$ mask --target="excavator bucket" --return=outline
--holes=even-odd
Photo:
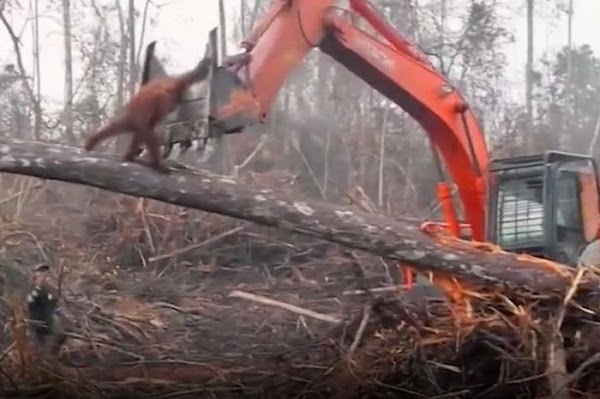
[[[216,30],[210,32],[209,42],[213,50],[214,61],[209,82],[209,95],[210,107],[209,111],[212,134],[217,135],[239,133],[249,126],[258,123],[263,117],[261,110],[252,93],[239,76],[238,71],[244,67],[250,56],[246,52],[225,58],[217,65],[217,39]]]
[[[171,144],[180,141],[184,149],[189,148],[192,140],[197,144],[202,141],[203,146],[207,146],[207,141],[212,139],[219,140],[225,134],[239,133],[245,128],[259,121],[260,117],[259,107],[252,94],[237,74],[236,67],[241,67],[247,55],[235,56],[219,63],[219,50],[217,28],[210,30],[205,56],[211,60],[208,77],[202,82],[202,104],[196,103],[182,103],[179,108],[178,120],[190,123],[195,120],[195,126],[201,126],[201,131],[189,132],[171,133],[169,140]],[[188,92],[195,89],[192,86]],[[181,135],[185,139],[180,139]]]
[[[231,57],[220,65],[217,28],[210,30],[205,56],[211,60],[209,73],[206,79],[192,86],[185,91],[176,111],[168,117],[163,127],[165,131],[163,142],[163,157],[178,157],[171,154],[173,149],[180,153],[186,152],[193,147],[200,150],[210,150],[208,141],[214,139],[218,140],[222,135],[241,132],[244,128],[259,121],[260,117],[259,108],[251,93],[240,78],[235,69],[235,65],[242,65],[245,55]],[[153,79],[169,76],[166,69],[155,55],[156,41],[147,45],[141,79],[141,86],[146,84]]]
[[[245,128],[256,123],[260,120],[260,114],[256,103],[251,93],[246,86],[235,72],[223,66],[219,66],[214,71],[211,81],[211,117],[214,126],[220,133],[225,134],[239,133]]]
[[[234,69],[227,68],[232,64],[241,65],[244,56],[235,56],[225,60],[219,66],[218,57],[217,29],[215,28],[209,34],[208,55],[212,61],[208,82],[206,107],[205,112],[208,117],[206,122],[209,127],[209,137],[218,137],[224,134],[240,133],[247,126],[256,122],[256,118],[248,117],[248,104],[254,104],[253,97]]]

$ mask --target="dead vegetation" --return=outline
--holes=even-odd
[[[381,289],[361,294],[366,288],[389,287],[396,280],[396,266],[372,255],[350,252],[317,239],[290,234],[223,217],[66,184],[3,176],[6,200],[1,199],[2,229],[0,261],[3,271],[1,312],[5,321],[0,364],[3,397],[115,397],[184,398],[188,397],[343,398],[486,398],[592,397],[600,390],[599,379],[595,375],[598,329],[592,322],[583,322],[557,298],[554,313],[532,301],[520,303],[515,299],[477,304],[477,324],[457,332],[447,307],[439,300],[404,295],[400,289]],[[35,359],[23,342],[19,302],[27,293],[29,268],[42,261],[50,262],[60,290],[60,311],[68,330],[68,341],[57,359]],[[258,177],[263,185],[283,178]]]

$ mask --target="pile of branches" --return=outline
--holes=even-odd
[[[324,204],[299,201],[300,195],[282,195],[274,189],[255,188],[202,171],[178,172],[169,177],[152,173],[140,165],[125,165],[109,157],[90,157],[79,150],[34,143],[1,140],[6,157],[0,158],[0,171],[73,182],[185,206],[188,210],[149,210],[145,200],[116,201],[116,197],[100,191],[78,202],[64,184],[50,194],[58,196],[51,207],[49,195],[37,210],[19,208],[19,215],[35,215],[29,226],[9,220],[1,227],[4,235],[19,234],[8,241],[3,237],[0,267],[21,279],[33,253],[54,264],[68,340],[56,358],[38,356],[29,350],[22,335],[22,308],[27,289],[14,296],[15,283],[4,278],[0,311],[7,321],[1,338],[0,377],[4,397],[26,397],[52,394],[68,397],[127,397],[180,398],[191,397],[344,398],[385,397],[428,398],[492,398],[591,397],[599,391],[595,369],[598,359],[597,278],[593,269],[567,270],[558,265],[499,252],[492,256],[484,249],[451,238],[425,236],[415,225]],[[447,273],[471,284],[474,308],[472,322],[457,327],[451,309],[430,290],[405,292],[396,286],[395,265],[382,259],[407,261],[420,270],[431,268],[438,276]],[[48,209],[61,220],[45,219],[40,211]],[[340,248],[337,244],[372,252],[368,255]],[[63,206],[70,201],[86,205],[74,210]],[[188,209],[206,209],[210,214]]]
[[[200,212],[205,240],[178,262],[168,262],[174,253],[169,251],[156,261],[129,268],[98,268],[98,260],[115,249],[112,245],[94,247],[94,260],[79,259],[78,272],[62,281],[61,315],[67,326],[68,340],[58,357],[38,357],[33,352],[21,353],[13,332],[4,336],[1,369],[3,397],[35,397],[49,394],[70,397],[121,397],[190,398],[204,395],[219,398],[239,397],[270,398],[383,398],[390,397],[423,398],[502,398],[506,397],[535,398],[548,396],[591,395],[599,391],[595,368],[598,330],[586,310],[563,307],[564,297],[547,300],[497,298],[476,303],[474,322],[458,330],[448,305],[431,291],[407,293],[394,284],[394,267],[376,256],[348,251],[315,238],[299,237]],[[12,250],[24,253],[36,252],[35,242],[28,239]],[[564,309],[559,325],[547,315]],[[3,309],[8,321],[15,312],[8,302]],[[565,342],[555,343],[553,331],[561,330]],[[139,245],[138,235],[131,241]],[[139,236],[146,236],[141,226]]]
[[[416,328],[400,315],[406,315],[406,307],[397,301],[380,299],[366,310],[333,328],[322,328],[323,332],[310,338],[290,337],[286,340],[275,340],[276,329],[294,329],[296,323],[289,321],[251,334],[248,324],[233,331],[219,331],[224,334],[219,338],[203,329],[204,325],[190,323],[183,329],[165,334],[149,334],[135,343],[120,337],[123,333],[114,331],[101,340],[99,330],[92,333],[99,353],[79,353],[81,363],[93,360],[92,364],[74,366],[73,361],[37,362],[35,369],[28,368],[21,383],[12,378],[13,388],[4,384],[6,397],[23,397],[28,393],[51,393],[71,397],[197,397],[201,393],[212,397],[297,398],[323,397],[327,398],[446,397],[466,398],[483,397],[501,398],[508,397],[530,398],[545,397],[564,391],[559,397],[570,397],[565,382],[585,397],[597,392],[596,370],[589,360],[574,368],[572,376],[555,380],[547,361],[540,359],[545,354],[534,334],[527,336],[513,327],[488,320],[465,337],[458,338],[448,317],[430,317],[426,327]],[[574,345],[566,356],[574,363],[584,354]],[[126,330],[127,326],[112,325],[111,329]],[[206,341],[197,336],[201,331],[207,335]],[[241,313],[237,313],[241,323],[246,322]]]

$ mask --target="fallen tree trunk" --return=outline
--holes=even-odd
[[[448,240],[444,243],[426,235],[414,224],[348,209],[321,202],[301,201],[297,198],[290,198],[271,189],[254,188],[205,171],[175,171],[169,175],[160,174],[142,165],[121,162],[113,156],[88,154],[77,148],[2,138],[0,142],[0,171],[87,185],[134,196],[145,197],[186,207],[198,209],[321,238],[348,247],[363,250],[393,260],[404,262],[419,270],[428,270],[454,276],[462,280],[493,289],[563,295],[573,276],[573,271],[560,265],[503,252],[499,253],[482,250],[470,245],[464,245]]]

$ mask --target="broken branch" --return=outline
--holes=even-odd
[[[296,314],[313,318],[318,320],[336,324],[341,322],[341,319],[297,306],[262,296],[237,290],[230,292],[229,296],[231,297],[249,300],[255,302],[274,307],[280,308]]]

